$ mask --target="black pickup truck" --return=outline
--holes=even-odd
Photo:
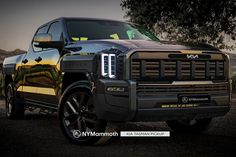
[[[82,132],[91,131],[98,133],[104,132],[108,122],[155,121],[166,121],[172,130],[178,132],[200,132],[207,128],[213,117],[222,116],[229,112],[231,101],[231,85],[229,63],[229,58],[219,50],[206,44],[192,44],[161,41],[149,31],[142,27],[133,23],[111,20],[87,18],[59,18],[45,24],[38,28],[26,54],[5,58],[3,65],[4,91],[6,98],[6,114],[8,118],[16,119],[23,117],[25,109],[39,108],[49,111],[58,112],[60,126],[65,136],[71,141],[77,144],[92,144],[98,142],[100,137],[90,137],[75,136],[73,131],[78,130]]]

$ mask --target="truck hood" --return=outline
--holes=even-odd
[[[75,49],[78,52],[87,52],[94,53],[104,51],[117,50],[120,52],[126,52],[130,50],[141,49],[155,49],[159,51],[180,50],[192,50],[213,51],[220,51],[212,46],[205,44],[182,43],[178,42],[160,41],[139,40],[89,40],[87,41],[80,41],[70,45],[65,48],[71,49]]]

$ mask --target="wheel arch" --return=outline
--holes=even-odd
[[[65,89],[65,90],[62,96],[61,97],[59,104],[58,113],[59,123],[62,131],[65,137],[69,139],[69,141],[75,144],[86,145],[91,145],[89,144],[98,145],[105,143],[105,142],[110,139],[105,136],[103,137],[93,137],[88,139],[84,141],[77,141],[72,138],[71,137],[66,130],[61,119],[60,119],[63,115],[63,105],[67,99],[70,95],[72,93],[76,90],[79,89],[79,90],[88,91],[92,93],[92,85],[89,81],[83,80],[82,81],[78,81],[73,83]],[[98,132],[106,132],[107,121],[102,120],[98,120],[95,127],[96,128]]]
[[[9,83],[13,82],[13,79],[11,75],[8,74],[3,77],[3,81],[2,86],[3,84],[3,89],[2,93],[3,93],[5,97],[6,93],[6,89]]]
[[[58,108],[58,114],[61,114],[59,113],[60,109],[62,103],[63,104],[65,100],[70,93],[76,89],[86,90],[86,91],[90,92],[92,91],[92,87],[90,82],[87,80],[79,80],[81,81],[77,81],[72,83],[67,87],[66,88],[63,93],[59,101]]]
[[[64,92],[67,88],[68,87],[72,84],[76,82],[83,81],[81,80],[86,81],[88,80],[86,74],[87,73],[81,72],[75,72],[77,73],[73,72],[65,72],[62,79],[62,88],[61,93],[63,94]]]

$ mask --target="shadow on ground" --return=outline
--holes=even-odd
[[[104,156],[102,157],[111,156],[115,157],[117,156],[128,157],[133,156],[137,157],[160,156],[187,156],[185,157],[216,156],[231,157],[236,155],[236,148],[235,150],[236,142],[236,111],[234,105],[230,112],[226,116],[215,119],[212,124],[209,130],[203,134],[197,135],[179,135],[171,133],[171,137],[143,138],[112,138],[107,144],[100,146],[78,146],[70,144],[63,136],[58,126],[57,115],[40,115],[36,113],[28,112],[23,120],[8,120],[5,118],[3,105],[0,105],[0,157],[11,156],[23,157],[30,156],[97,156],[95,157]],[[121,130],[153,130],[158,131],[165,130],[169,130],[165,123],[161,122],[157,122],[153,123],[129,123],[121,127]]]

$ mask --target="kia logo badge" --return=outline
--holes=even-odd
[[[200,57],[196,54],[197,55],[192,54],[188,54],[186,55],[187,59],[198,59]]]

